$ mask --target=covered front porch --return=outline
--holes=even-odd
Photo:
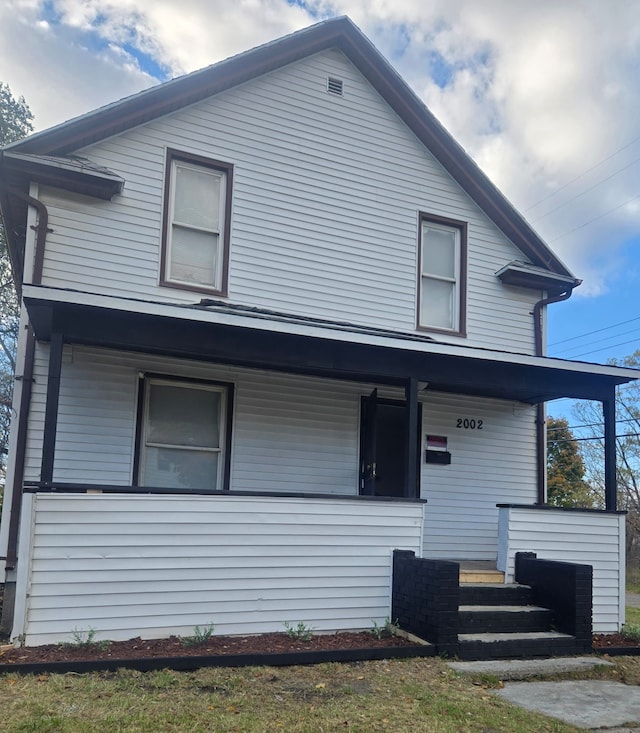
[[[24,299],[36,340],[50,343],[40,484],[47,487],[52,481],[64,346],[76,344],[225,365],[362,383],[399,389],[404,415],[398,426],[404,431],[402,490],[393,493],[408,498],[419,496],[420,451],[434,446],[422,441],[419,404],[424,392],[501,400],[530,406],[565,397],[598,401],[602,404],[604,427],[605,509],[616,510],[615,461],[615,387],[637,377],[634,370],[474,348],[441,342],[420,334],[405,334],[230,305],[222,302],[204,300],[190,307],[57,290],[40,286],[25,286]],[[537,504],[544,504],[544,427],[538,414],[536,428]],[[375,462],[375,435],[364,435],[360,449],[366,463]],[[482,418],[461,414],[455,428],[483,429]],[[359,493],[375,495],[375,487],[365,474]],[[370,419],[367,409],[362,409],[362,422]]]
[[[602,401],[607,434],[607,511],[600,514],[608,541],[614,536],[606,518],[615,510],[614,392],[615,385],[631,376],[606,368],[593,375],[584,365],[457,347],[432,340],[287,317],[202,305],[190,308],[144,303],[136,313],[130,300],[72,294],[25,286],[25,298],[34,330],[35,373],[29,433],[21,438],[26,475],[17,470],[13,476],[7,566],[16,583],[15,628],[39,643],[83,625],[100,629],[100,606],[119,606],[129,621],[103,633],[130,633],[155,603],[159,616],[150,633],[164,633],[180,615],[178,626],[235,618],[225,629],[234,633],[254,633],[256,613],[269,607],[268,630],[280,630],[283,621],[304,621],[319,629],[356,628],[383,622],[391,614],[391,552],[402,548],[430,558],[495,559],[508,532],[498,520],[497,503],[539,505],[544,487],[540,455],[536,455],[537,403],[565,395]],[[169,374],[183,382],[228,383],[227,412],[232,416],[218,485],[189,487],[155,485],[140,480],[139,459],[141,409],[140,384]],[[366,439],[366,405],[393,406],[403,473],[384,497],[376,487],[378,452]],[[55,611],[45,605],[59,582],[77,600],[66,630],[47,626]],[[162,575],[167,556],[153,553],[175,531],[177,555],[172,577]],[[278,577],[252,584],[276,545]],[[544,521],[526,536],[526,550],[543,554]],[[100,592],[87,580],[99,567],[113,571]],[[335,560],[350,558],[352,570],[341,585]],[[262,590],[281,586],[290,589],[276,598]],[[584,519],[576,513],[569,522],[580,532]],[[179,601],[186,590],[194,594],[193,606]],[[303,583],[300,566],[315,568]],[[175,594],[160,603],[160,587]],[[447,438],[446,450],[428,440]],[[202,526],[189,542],[195,518]],[[214,586],[223,590],[222,596],[208,593]]]

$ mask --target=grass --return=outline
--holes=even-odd
[[[0,703],[2,707],[2,729],[7,733],[90,733],[99,730],[116,730],[122,733],[153,733],[164,731],[199,733],[213,730],[253,733],[281,731],[291,733],[346,731],[353,733],[393,732],[448,733],[574,733],[577,729],[554,720],[516,708],[492,694],[490,689],[502,683],[488,676],[473,678],[456,674],[437,658],[279,668],[207,669],[189,673],[166,671],[143,673],[124,670],[114,673],[25,676],[9,674],[0,676]],[[631,659],[629,671],[610,673],[616,679],[640,679],[640,664]]]
[[[640,563],[636,560],[630,560],[627,565],[626,580],[626,591],[640,594]]]

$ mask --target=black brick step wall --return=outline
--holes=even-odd
[[[534,553],[519,553],[516,557],[516,581],[523,585],[505,585],[459,584],[459,564],[454,562],[416,558],[414,552],[395,549],[393,560],[392,617],[401,627],[435,644],[438,654],[472,660],[543,657],[580,654],[591,651],[592,567],[554,561],[538,560]],[[489,608],[491,606],[536,606],[541,608],[518,611]],[[476,636],[487,634],[486,638],[464,639],[464,633]],[[487,606],[483,608],[459,610],[461,606]],[[508,634],[519,634],[519,638],[503,638]]]
[[[460,584],[460,605],[534,605],[531,588],[525,585],[511,584],[496,585],[476,584]]]
[[[574,637],[561,637],[557,638],[542,639],[538,638],[526,639],[491,641],[468,641],[462,640],[459,644],[458,657],[463,660],[520,659],[541,657],[570,656],[582,653]]]
[[[551,612],[547,609],[528,609],[524,606],[521,611],[501,610],[487,607],[487,610],[459,610],[458,633],[508,633],[546,631],[551,629]]]

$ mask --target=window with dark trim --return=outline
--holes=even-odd
[[[219,490],[228,489],[233,385],[153,375],[144,375],[140,380],[136,450],[134,470],[139,486],[170,488]]]
[[[467,246],[467,223],[433,215],[420,214],[419,225],[418,322],[418,328],[422,329],[466,335],[466,268]]]
[[[227,286],[233,165],[185,153],[169,150],[167,156],[162,237],[161,284],[173,287],[223,295],[227,295]]]

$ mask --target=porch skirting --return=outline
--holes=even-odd
[[[30,560],[19,564],[13,637],[23,636],[28,646],[71,640],[73,631],[95,630],[97,639],[157,638],[173,634],[191,635],[195,625],[215,624],[215,634],[248,634],[283,630],[284,621],[296,624],[300,621],[318,631],[371,628],[374,621],[381,625],[390,612],[392,550],[405,549],[420,553],[423,527],[423,504],[323,498],[224,495],[194,496],[46,493],[24,494],[19,555]]]
[[[533,506],[499,505],[499,534],[498,569],[505,573],[505,583],[514,582],[515,556],[517,552],[535,552],[539,559],[562,561],[593,566],[593,633],[616,633],[625,621],[625,512],[612,512],[588,510],[570,510]]]

